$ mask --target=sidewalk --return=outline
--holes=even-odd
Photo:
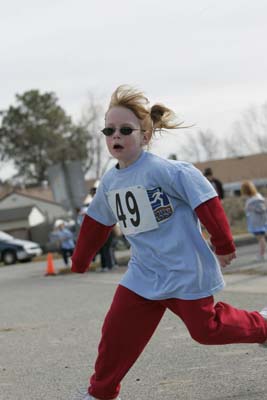
[[[224,277],[226,284],[224,291],[239,293],[251,293],[264,294],[263,298],[265,301],[262,307],[267,305],[267,267],[266,272],[262,274],[260,273],[253,273],[255,274],[244,272],[245,273],[240,273],[224,274]]]
[[[256,237],[251,234],[247,233],[245,234],[235,235],[233,236],[235,244],[237,247],[245,245],[257,243]]]

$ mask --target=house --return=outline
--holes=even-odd
[[[39,243],[40,245],[45,246],[49,239],[49,234],[53,228],[53,224],[56,219],[69,220],[69,215],[67,211],[61,204],[57,203],[52,200],[52,193],[49,188],[45,190],[35,188],[31,190],[26,189],[20,190],[14,190],[4,195],[0,200],[0,230],[3,230],[18,238],[31,240]]]
[[[18,238],[25,239],[32,239],[31,234],[31,228],[35,227],[45,222],[45,216],[38,207],[31,205],[29,206],[21,207],[4,209],[0,209],[0,230],[8,233]]]
[[[247,180],[252,180],[257,187],[260,188],[267,187],[267,154],[261,153],[247,156],[202,162],[194,163],[195,166],[203,172],[206,168],[210,167],[212,169],[214,177],[218,178],[223,184],[226,195],[230,195],[239,194],[242,181]]]
[[[57,219],[65,219],[69,217],[67,210],[60,204],[46,198],[37,197],[36,193],[37,193],[35,188],[35,195],[26,194],[25,191],[17,191],[15,190],[3,196],[0,200],[0,210],[5,209],[10,209],[23,207],[30,206],[36,206],[41,212],[45,217],[46,221],[49,223],[53,223]]]

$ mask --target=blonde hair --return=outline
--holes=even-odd
[[[183,124],[183,122],[178,122],[176,114],[173,111],[161,104],[154,104],[151,108],[149,105],[149,100],[145,97],[144,93],[128,85],[120,85],[112,95],[107,112],[112,108],[118,106],[124,107],[132,111],[139,120],[140,120],[141,128],[147,131],[149,141],[156,131],[166,129],[177,129],[186,128]]]
[[[258,193],[256,188],[253,182],[248,180],[246,181],[244,181],[241,186],[241,193],[242,195],[253,196],[257,194]]]

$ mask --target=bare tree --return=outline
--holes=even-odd
[[[89,100],[87,105],[85,109],[82,114],[81,122],[86,128],[90,133],[90,139],[89,148],[90,150],[88,156],[86,168],[86,172],[98,179],[102,176],[103,173],[108,160],[111,158],[108,154],[105,144],[104,138],[101,132],[103,125],[104,118],[104,114],[102,106],[92,93],[89,93]]]
[[[263,153],[267,152],[267,102],[262,105],[263,106],[257,107],[253,106],[245,110],[242,115],[240,120],[235,122],[233,125],[233,132],[230,138],[226,141],[225,145],[228,155],[237,156],[244,156],[250,154]]]
[[[199,162],[227,157],[232,157],[245,156],[250,154],[263,153],[267,152],[267,101],[259,107],[251,107],[245,110],[239,120],[234,122],[232,129],[232,134],[227,138],[219,139],[212,130],[208,129],[204,130],[194,130],[187,132],[178,150],[178,158],[193,162]]]
[[[211,129],[201,130],[193,131],[187,134],[184,142],[179,149],[179,153],[182,157],[182,158],[191,162],[198,162],[215,159],[220,156],[220,148],[221,148],[219,139]]]

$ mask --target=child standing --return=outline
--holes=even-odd
[[[166,310],[169,309],[183,320],[193,339],[203,344],[254,343],[263,343],[267,340],[266,309],[261,312],[240,310],[222,302],[214,304],[213,294],[225,287],[220,268],[229,265],[235,256],[235,248],[228,223],[216,192],[201,172],[188,163],[164,159],[143,150],[149,143],[156,130],[181,128],[175,119],[175,114],[163,105],[156,104],[150,108],[148,101],[142,93],[128,86],[121,86],[113,93],[105,118],[105,127],[102,131],[105,136],[108,149],[112,156],[118,160],[118,164],[105,174],[84,219],[72,261],[72,271],[82,273],[87,269],[96,252],[107,238],[114,224],[118,221],[122,231],[131,245],[131,257],[127,271],[121,280],[105,319],[94,372],[87,392],[82,400],[99,399],[103,400],[118,399],[121,381],[146,346]],[[205,226],[211,236],[211,242],[215,249],[216,257],[201,235],[200,222]]]
[[[52,232],[50,236],[50,240],[58,243],[60,251],[61,254],[64,262],[65,267],[69,267],[69,258],[72,256],[75,245],[74,240],[74,235],[65,225],[65,221],[59,219],[55,221],[54,227],[54,231]]]
[[[265,236],[267,229],[267,216],[266,203],[264,198],[257,190],[253,182],[251,181],[244,181],[241,186],[241,193],[247,197],[245,205],[245,210],[247,221],[248,231],[256,236],[258,243],[258,253],[257,257],[259,261],[265,261],[266,241]]]

